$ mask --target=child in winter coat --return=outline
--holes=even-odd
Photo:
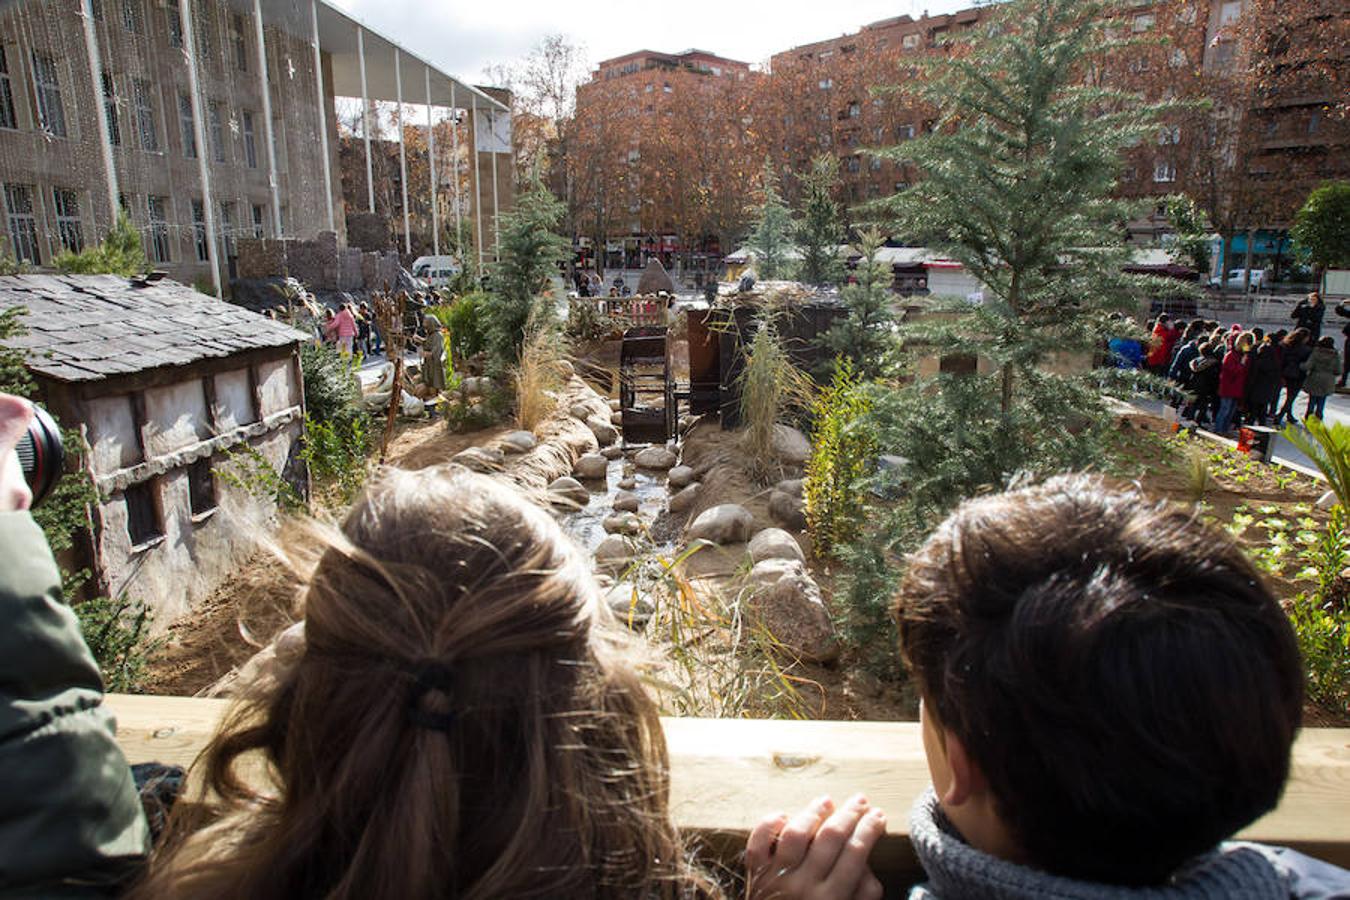
[[[1304,417],[1316,415],[1319,419],[1324,417],[1324,412],[1327,396],[1332,393],[1341,370],[1340,356],[1336,350],[1333,337],[1328,336],[1320,338],[1302,367],[1307,374],[1302,389],[1309,395]]]
[[[1189,365],[1190,371],[1190,379],[1187,386],[1195,397],[1190,416],[1200,425],[1209,424],[1217,412],[1219,401],[1218,393],[1221,364],[1220,351],[1222,342],[1207,342],[1202,344],[1196,357]]]
[[[1251,352],[1254,342],[1254,337],[1250,332],[1239,335],[1232,348],[1224,357],[1220,373],[1218,394],[1220,399],[1219,411],[1215,423],[1215,431],[1220,434],[1228,433],[1238,411],[1238,404],[1246,397],[1247,381],[1251,363]]]

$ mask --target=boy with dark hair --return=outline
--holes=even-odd
[[[1338,895],[1350,889],[1350,873],[1286,850],[1224,841],[1277,805],[1286,781],[1303,699],[1303,675],[1296,639],[1281,607],[1243,553],[1226,534],[1198,523],[1190,513],[1085,476],[1065,476],[1038,486],[965,502],[912,559],[897,600],[902,653],[922,693],[922,733],[934,788],[919,799],[912,817],[911,839],[931,882],[914,890],[915,897],[1084,898],[1109,896],[1282,898]]]

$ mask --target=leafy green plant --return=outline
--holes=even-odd
[[[427,311],[440,321],[447,333],[447,346],[453,358],[466,362],[484,351],[487,341],[484,325],[484,307],[488,296],[480,291],[463,295],[446,303],[429,307]]]
[[[1335,494],[1341,507],[1350,507],[1350,426],[1337,422],[1327,423],[1316,417],[1310,417],[1303,422],[1307,432],[1292,424],[1287,426],[1282,433],[1283,437],[1310,459],[1326,478]]]
[[[1317,541],[1306,552],[1308,567],[1317,573],[1318,583],[1314,592],[1300,594],[1288,606],[1288,612],[1297,636],[1307,674],[1307,692],[1311,700],[1329,709],[1343,710],[1350,706],[1350,607],[1341,575],[1350,559],[1350,535],[1347,531],[1347,514],[1344,507],[1338,505],[1331,510],[1327,526]]]
[[[226,464],[216,469],[216,475],[224,483],[244,491],[252,496],[272,502],[280,509],[294,514],[305,510],[305,498],[275,469],[262,453],[250,444],[244,443],[226,453]]]
[[[871,402],[850,362],[842,358],[829,386],[819,394],[813,408],[812,452],[807,464],[803,488],[806,517],[816,553],[828,558],[837,547],[855,539],[865,518],[861,482],[876,454],[875,441],[867,415],[871,408]]]
[[[141,689],[150,661],[164,643],[164,639],[149,636],[153,615],[144,602],[121,598],[96,597],[76,603],[73,607],[84,639],[100,666],[106,690],[121,693],[135,692]]]
[[[112,228],[101,243],[78,252],[64,251],[54,259],[53,264],[61,272],[67,274],[109,274],[128,277],[144,272],[148,267],[140,236],[126,211],[121,210]]]
[[[9,244],[9,238],[0,235],[0,276],[30,273],[34,268],[26,261],[17,260]]]
[[[1192,448],[1187,452],[1185,473],[1187,497],[1191,502],[1196,503],[1203,501],[1206,495],[1215,488],[1216,484],[1212,469],[1209,455],[1198,448]]]
[[[349,503],[364,483],[368,468],[369,438],[364,419],[358,416],[347,420],[323,421],[306,414],[301,456],[309,466],[312,477],[331,489],[340,503]]]

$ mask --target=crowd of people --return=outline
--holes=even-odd
[[[1213,320],[1174,320],[1166,312],[1147,324],[1148,342],[1122,337],[1112,339],[1109,344],[1114,364],[1122,368],[1142,368],[1172,384],[1172,403],[1181,418],[1226,435],[1245,425],[1280,427],[1300,421],[1294,404],[1301,393],[1307,397],[1302,416],[1324,417],[1326,401],[1338,386],[1345,387],[1350,358],[1343,358],[1333,337],[1321,335],[1326,307],[1316,291],[1297,304],[1291,313],[1292,328],[1271,331],[1234,324],[1225,327]],[[1342,303],[1334,309],[1338,315],[1350,320],[1350,306]],[[1350,321],[1346,322],[1342,331],[1350,341]]]
[[[32,515],[14,448],[33,411],[24,401],[0,394],[0,615],[0,897],[270,898],[720,898],[729,889],[700,864],[671,816],[667,744],[626,633],[602,601],[587,558],[549,514],[503,482],[456,469],[389,470],[371,484],[337,530],[314,525],[302,545],[303,637],[274,675],[238,701],[200,761],[202,796],[175,807],[165,832],[153,843],[102,698],[98,669],[62,596],[57,566]],[[911,898],[1296,898],[1348,896],[1350,873],[1291,851],[1230,839],[1277,805],[1284,789],[1304,699],[1297,639],[1277,599],[1235,541],[1183,511],[1084,475],[966,501],[913,557],[895,601],[901,654],[922,697],[920,724],[932,784],[910,811],[909,838],[928,876]],[[823,796],[802,812],[769,814],[751,830],[744,856],[748,899],[877,900],[884,892],[867,859],[886,829],[886,815],[860,794],[838,804]]]

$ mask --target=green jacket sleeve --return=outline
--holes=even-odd
[[[149,849],[148,830],[127,762],[114,740],[115,727],[112,715],[101,706],[103,693],[99,669],[81,636],[74,613],[62,600],[58,570],[41,530],[27,512],[0,512],[0,897],[96,897],[111,893],[136,871]]]

